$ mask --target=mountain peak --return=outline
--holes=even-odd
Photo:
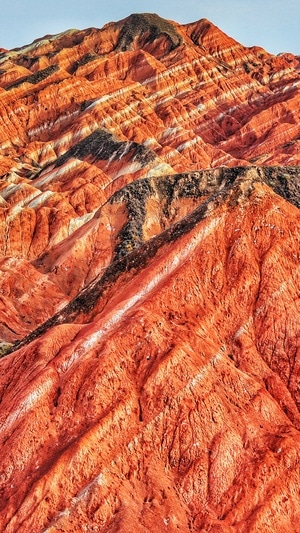
[[[135,40],[137,40],[140,46],[142,43],[147,43],[152,41],[163,35],[166,38],[170,41],[172,49],[180,45],[182,41],[182,37],[176,30],[175,24],[161,17],[154,13],[136,13],[138,14],[133,14],[121,21],[122,27],[117,45],[117,50],[124,51],[132,48]]]

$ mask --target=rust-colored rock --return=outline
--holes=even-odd
[[[27,47],[1,53],[0,152],[0,368],[0,529],[3,533],[100,531],[106,533],[148,532],[277,533],[299,531],[300,442],[299,385],[300,238],[299,227],[299,58],[289,54],[276,57],[259,48],[244,48],[206,20],[184,26],[146,13],[97,29],[73,31],[40,40]]]

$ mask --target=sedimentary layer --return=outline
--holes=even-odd
[[[259,47],[245,48],[205,19],[184,26],[151,14],[138,14],[99,29],[71,30],[1,54],[0,91],[0,351],[0,530],[7,533],[100,531],[105,533],[150,532],[277,533],[298,531],[299,517],[300,445],[299,384],[300,239],[299,228],[299,58],[288,54],[274,56]]]

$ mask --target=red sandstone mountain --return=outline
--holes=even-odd
[[[183,26],[150,14],[136,15],[104,27],[48,36],[28,46],[0,54],[0,232],[0,340],[3,357],[0,361],[0,532],[157,532],[266,533],[299,532],[300,507],[299,320],[300,303],[299,166],[300,155],[299,58],[289,54],[274,56],[259,47],[245,48],[205,20]]]

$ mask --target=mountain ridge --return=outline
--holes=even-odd
[[[299,232],[299,58],[290,54],[275,56],[258,47],[246,48],[205,19],[185,25],[162,19],[155,14],[134,14],[121,21],[108,24],[101,29],[73,30],[36,40],[30,45],[3,53],[0,59],[0,460],[0,529],[3,533],[100,531],[106,533],[161,531],[243,533],[297,531],[299,520],[300,437],[299,356],[300,303]]]

